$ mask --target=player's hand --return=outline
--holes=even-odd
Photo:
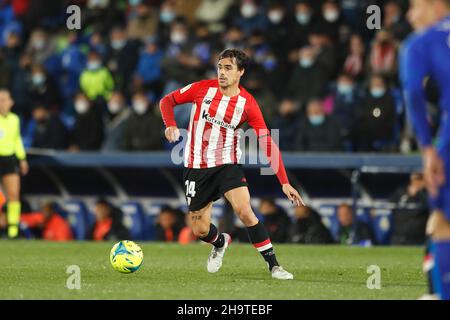
[[[305,204],[303,200],[297,190],[293,188],[290,184],[284,184],[283,183],[282,188],[283,191],[291,202],[296,204],[298,206],[302,205],[304,206]]]
[[[27,161],[25,160],[21,160],[19,163],[20,169],[20,173],[24,176],[28,174],[29,170],[29,166]]]
[[[178,141],[180,136],[180,132],[178,128],[175,126],[170,126],[165,129],[165,136],[168,141],[172,143]]]
[[[438,154],[434,147],[429,147],[424,150],[423,154],[424,170],[424,177],[427,189],[430,195],[434,197],[438,196],[438,191],[439,187],[445,183],[445,178],[444,165],[443,161]]]

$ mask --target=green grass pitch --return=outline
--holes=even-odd
[[[208,274],[206,270],[206,260],[210,250],[210,245],[196,244],[184,246],[175,244],[141,243],[144,253],[144,264],[135,274],[121,274],[113,270],[109,262],[109,251],[114,243],[97,243],[87,242],[55,243],[36,241],[0,241],[0,264],[2,268],[0,275],[0,299],[264,299],[416,299],[426,291],[425,278],[421,271],[422,247],[374,247],[370,248],[333,246],[274,245],[279,262],[296,277],[293,281],[272,280],[263,260],[250,244],[232,244],[226,253],[222,268],[217,274]],[[66,286],[68,276],[67,267],[71,265],[79,265],[81,272],[81,290],[69,290]],[[366,269],[371,265],[378,265],[381,271],[381,289],[368,289],[366,284],[369,276]]]

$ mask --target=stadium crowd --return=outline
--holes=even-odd
[[[133,151],[170,149],[170,145],[164,142],[158,102],[164,94],[197,80],[216,77],[216,56],[223,48],[232,47],[245,49],[252,61],[242,83],[256,98],[270,128],[280,128],[280,146],[283,151],[367,151],[410,152],[416,148],[408,126],[398,85],[398,49],[411,30],[405,16],[408,1],[304,0],[128,0],[80,0],[76,1],[32,0],[0,0],[0,87],[9,87],[15,101],[14,112],[21,116],[24,144],[28,147],[76,151],[81,150],[126,150]],[[382,8],[381,30],[369,30],[366,25],[366,9],[369,4],[377,4]],[[66,25],[68,4],[78,4],[81,9],[81,30],[69,30]],[[174,110],[179,127],[187,127],[189,106],[179,106]]]

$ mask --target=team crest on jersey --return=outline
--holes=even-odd
[[[235,111],[237,115],[242,114],[243,110],[243,108],[241,107],[236,107]]]
[[[180,90],[180,94],[182,94],[191,88],[192,84],[190,84],[184,87]]]

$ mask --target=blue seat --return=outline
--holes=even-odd
[[[376,239],[378,244],[383,245],[387,245],[390,243],[390,239],[392,230],[392,213],[390,209],[374,209],[373,226],[374,231]]]
[[[134,240],[144,240],[145,217],[144,210],[142,206],[139,202],[134,201],[130,201],[122,204],[121,209],[124,215],[122,221],[125,226],[129,231],[131,239]]]
[[[79,240],[85,240],[88,231],[91,226],[89,216],[89,211],[85,203],[81,201],[77,200],[72,200],[64,203],[63,208],[67,213],[67,219],[71,227],[74,237],[74,239]]]

